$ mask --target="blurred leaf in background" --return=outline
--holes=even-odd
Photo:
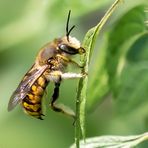
[[[87,105],[87,110],[94,110],[95,106],[99,106],[97,105],[104,100],[106,100],[100,107],[96,113],[96,116],[92,117],[94,122],[89,125],[94,126],[98,125],[97,129],[98,129],[99,133],[118,134],[120,135],[130,133],[128,132],[136,133],[148,131],[148,124],[147,120],[148,116],[148,100],[147,88],[148,83],[147,78],[147,58],[148,45],[147,47],[148,39],[148,28],[145,22],[147,21],[148,15],[145,11],[147,7],[148,3],[145,1],[142,2],[135,5],[135,6],[127,10],[110,28],[104,40],[101,51],[100,50],[98,56],[94,56],[94,60],[92,61],[92,65],[90,73],[92,72],[93,77],[90,76],[88,94]],[[96,119],[100,118],[99,125]],[[147,145],[143,143],[143,147],[147,147]],[[102,126],[107,128],[103,130]],[[109,112],[105,109],[109,108]],[[97,115],[98,118],[95,118]],[[93,133],[95,132],[89,131]]]
[[[82,40],[87,30],[93,26],[98,22],[113,0],[77,0],[73,1],[65,0],[28,0],[24,1],[20,0],[15,0],[11,1],[5,0],[1,0],[0,3],[0,148],[14,148],[18,147],[25,148],[38,148],[42,147],[47,148],[62,148],[69,147],[74,141],[74,128],[72,125],[72,120],[56,113],[47,108],[46,111],[46,116],[44,121],[37,120],[25,115],[19,105],[13,112],[7,113],[7,104],[12,93],[23,76],[32,64],[39,49],[46,43],[65,34],[65,26],[68,10],[72,10],[71,24],[76,24],[76,28],[72,35]],[[97,45],[94,52],[89,71],[89,80],[88,97],[87,101],[88,105],[88,110],[96,110],[87,116],[87,136],[94,136],[104,134],[124,134],[128,135],[141,133],[148,130],[148,113],[147,109],[148,105],[147,101],[147,65],[147,29],[143,22],[146,16],[143,10],[148,0],[125,0],[108,24],[97,41]],[[61,94],[59,100],[75,108],[75,103],[77,80],[70,80],[64,82],[61,87]],[[116,98],[114,102],[110,99],[111,94]],[[49,86],[49,90],[52,91],[52,86]],[[98,104],[105,100],[101,105]],[[143,147],[147,147],[146,143]],[[50,91],[48,96],[51,96]],[[68,88],[70,84],[71,89]],[[126,104],[128,100],[129,105]]]

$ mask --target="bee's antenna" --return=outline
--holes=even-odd
[[[71,10],[69,10],[67,21],[66,26],[66,34],[68,42],[69,40],[69,36],[71,31],[74,29],[75,25],[73,25],[70,29],[69,31],[69,22],[70,18]]]

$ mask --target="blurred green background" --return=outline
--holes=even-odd
[[[18,147],[23,148],[41,148],[68,148],[74,141],[74,128],[72,119],[52,111],[47,106],[45,120],[41,121],[30,117],[23,113],[22,109],[19,105],[10,113],[6,112],[9,99],[11,95],[24,75],[33,63],[36,55],[39,50],[43,45],[57,37],[65,35],[65,27],[68,10],[72,10],[71,25],[76,24],[76,27],[71,35],[76,37],[82,41],[88,29],[96,25],[110,5],[113,3],[113,0],[76,0],[72,1],[66,0],[61,1],[59,0],[15,0],[11,1],[5,0],[0,0],[0,148],[14,148]],[[87,137],[112,134],[125,135],[139,134],[148,131],[148,51],[148,39],[147,28],[144,22],[146,19],[144,9],[148,0],[125,0],[110,19],[97,40],[97,44],[91,61],[89,75],[88,99],[87,104],[86,129]],[[75,109],[75,105],[76,89],[78,80],[67,80],[62,83],[59,101],[68,105]],[[53,85],[48,87],[48,95],[46,97],[48,103],[52,94]],[[146,142],[138,146],[144,148],[148,147],[148,143]],[[125,40],[125,44],[121,44]],[[127,12],[131,13],[126,15]]]

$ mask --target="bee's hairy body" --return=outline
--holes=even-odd
[[[78,54],[82,54],[86,51],[80,46],[80,42],[75,38],[70,36],[70,33],[75,26],[72,26],[69,30],[69,26],[70,12],[72,11],[69,11],[67,20],[66,29],[66,36],[59,38],[58,38],[47,44],[40,50],[36,58],[35,62],[28,72],[26,74],[15,91],[14,92],[11,97],[8,106],[8,111],[11,111],[17,104],[21,104],[27,114],[39,119],[42,119],[43,114],[42,107],[42,100],[45,90],[47,86],[50,81],[54,82],[55,86],[53,94],[51,99],[50,106],[54,111],[61,112],[75,118],[75,114],[72,110],[65,106],[56,104],[56,100],[58,99],[59,94],[59,90],[60,84],[62,79],[76,78],[80,78],[85,75],[78,73],[65,73],[65,69],[69,63],[73,64],[80,68],[81,66],[71,59],[71,56]]]
[[[80,54],[84,53],[84,49],[80,46],[80,44],[76,39],[69,36],[69,40],[68,42],[66,37],[56,39],[52,42],[45,45],[39,52],[36,58],[35,63],[31,68],[26,74],[16,90],[13,94],[11,98],[8,106],[8,110],[12,110],[18,103],[21,103],[26,113],[32,116],[37,118],[42,119],[43,114],[42,107],[42,99],[46,88],[49,82],[51,81],[55,83],[55,87],[51,102],[51,108],[55,111],[62,112],[66,114],[70,114],[63,109],[59,107],[56,107],[55,102],[57,100],[59,93],[59,89],[60,83],[63,78],[67,78],[67,75],[64,75],[65,71],[65,69],[69,63],[72,63],[78,65],[77,63],[71,60],[71,56],[76,54]],[[80,74],[73,74],[72,77],[68,74],[68,78],[82,77],[81,76]]]
[[[62,73],[66,67],[68,63],[66,62],[68,61],[63,60],[59,54],[57,54],[53,57],[55,58],[51,57],[48,63],[48,68],[34,83],[31,87],[30,90],[26,96],[22,101],[22,105],[26,113],[37,118],[42,119],[42,116],[44,116],[42,109],[42,99],[46,88],[50,80],[51,81],[56,82],[60,81],[61,78],[60,77],[55,71],[61,72]],[[51,47],[50,47],[50,43],[48,47],[50,48],[52,47],[52,50],[55,50],[52,45]],[[32,74],[28,72],[25,76],[30,75]],[[44,51],[44,48],[41,53],[40,53],[41,55]],[[55,75],[51,75],[54,71]],[[64,59],[65,58],[67,57],[63,55]],[[37,58],[37,63],[39,62]],[[40,62],[42,62],[41,60]]]

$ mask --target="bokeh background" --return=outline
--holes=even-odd
[[[52,84],[48,87],[46,99],[47,104],[45,120],[41,121],[30,117],[23,113],[22,109],[19,105],[11,112],[8,113],[7,108],[8,102],[11,95],[24,75],[33,63],[38,51],[43,45],[57,37],[65,36],[65,28],[68,11],[72,10],[70,25],[77,24],[71,35],[76,37],[81,41],[82,41],[88,29],[96,25],[106,11],[113,2],[113,0],[76,0],[72,1],[66,0],[16,0],[11,1],[5,0],[0,0],[0,148],[14,148],[18,147],[23,148],[41,148],[39,147],[48,148],[68,148],[74,141],[74,128],[72,119],[60,114],[54,112],[48,107],[48,103],[52,94],[53,88]],[[104,86],[99,89],[101,85],[97,88],[100,92],[100,96],[95,95],[95,101],[91,101],[91,97],[89,97],[87,104],[88,107],[86,119],[86,135],[89,137],[112,134],[113,135],[125,135],[140,134],[148,131],[148,102],[146,101],[148,97],[148,93],[146,93],[138,97],[144,97],[139,104],[135,109],[126,112],[117,110],[115,106],[116,98],[119,95],[114,95],[115,101],[108,88],[107,90]],[[119,7],[102,31],[96,43],[95,50],[91,60],[89,80],[92,76],[94,82],[96,77],[93,76],[94,69],[100,64],[95,62],[98,54],[98,49],[104,49],[107,44],[111,44],[113,43],[108,41],[108,35],[111,29],[122,16],[135,7],[145,3],[148,0],[125,0]],[[78,80],[67,80],[62,83],[59,101],[68,105],[75,110],[75,100]],[[148,89],[148,80],[144,80],[141,82],[146,82],[142,88],[145,88],[145,93]],[[125,81],[133,84],[131,84],[136,90],[138,83],[134,83],[129,81]],[[146,142],[138,147],[148,147],[148,143]],[[127,92],[123,92],[120,97],[122,101],[123,95],[128,96]],[[113,41],[117,40],[121,36],[116,36]],[[126,103],[123,100],[123,104],[128,104],[128,99]],[[131,52],[133,56],[136,52]],[[90,91],[94,91],[90,87],[89,85]],[[129,77],[127,72],[127,76],[125,79]],[[134,18],[137,18],[136,13]],[[144,61],[148,60],[146,57]],[[142,75],[138,73],[139,77]]]

